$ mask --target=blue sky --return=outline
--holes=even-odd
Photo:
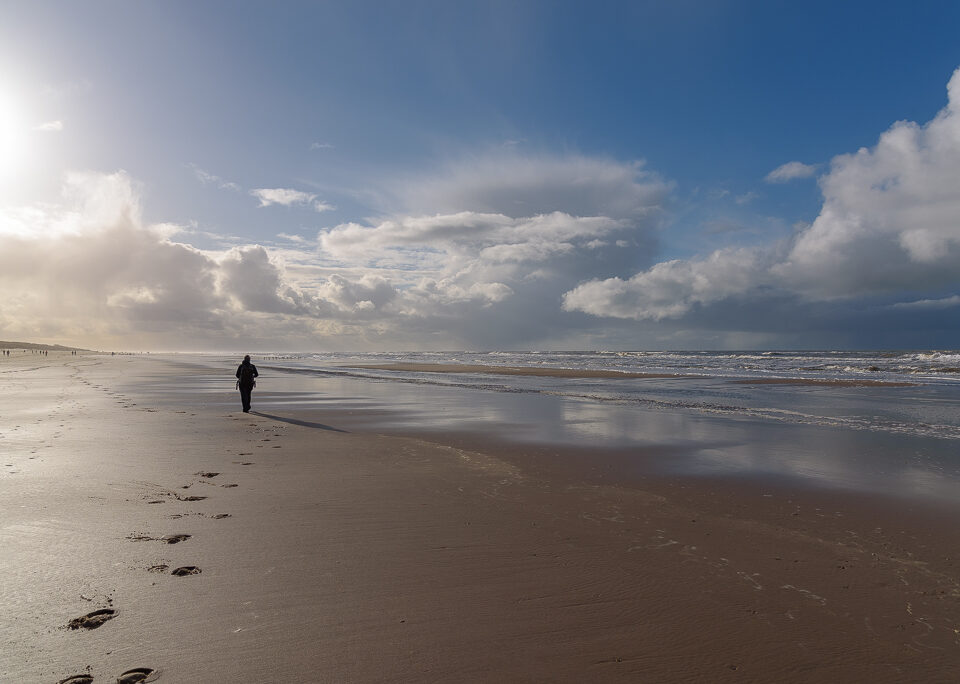
[[[9,247],[0,286],[19,295],[0,303],[0,337],[145,349],[567,348],[960,347],[960,142],[946,86],[960,63],[960,4],[949,2],[680,2],[203,2],[0,2],[0,231]]]

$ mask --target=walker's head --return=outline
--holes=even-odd
[[[250,362],[250,357],[249,355],[245,355],[243,361],[246,362]]]

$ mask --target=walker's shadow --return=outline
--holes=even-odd
[[[312,428],[344,433],[348,433],[348,431],[319,423],[306,421],[269,414],[258,411],[250,411],[251,414],[286,423]]]

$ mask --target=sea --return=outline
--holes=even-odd
[[[915,351],[766,351],[720,352],[632,351],[336,352],[251,354],[260,371],[253,409],[271,417],[332,415],[336,424],[316,423],[338,429],[433,437],[469,433],[516,444],[586,449],[602,458],[605,452],[637,451],[637,469],[715,477],[778,477],[809,485],[960,502],[960,350],[919,350]],[[168,359],[205,367],[208,372],[191,379],[198,401],[234,406],[233,373],[239,359],[228,354],[169,355]],[[368,368],[393,364],[426,364],[612,371],[671,376],[582,378],[467,372],[444,373]],[[775,380],[816,381],[803,384],[756,382]],[[208,371],[222,368],[223,376]]]

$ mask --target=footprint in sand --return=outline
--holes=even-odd
[[[222,519],[231,517],[231,514],[227,514],[223,513],[224,514],[217,514],[210,516],[214,519]]]
[[[200,574],[202,572],[201,569],[195,566],[183,566],[175,569],[171,571],[171,575],[178,576],[184,576]]]
[[[117,684],[136,684],[155,681],[160,674],[155,670],[150,668],[135,668],[122,673],[116,680]]]
[[[224,484],[226,485],[221,485],[222,487],[227,488],[233,488],[238,487],[238,484]]]
[[[174,495],[179,501],[188,502],[200,501],[208,498],[205,496],[190,496],[182,497],[178,495]]]
[[[140,533],[131,533],[125,538],[131,541],[153,541],[156,539],[150,536]]]
[[[72,630],[83,629],[91,630],[99,627],[107,621],[116,617],[117,611],[112,609],[102,609],[74,619],[67,623],[67,627]]]
[[[150,572],[159,573],[163,573],[170,568],[165,564],[157,564],[146,569]]]
[[[219,475],[221,473],[217,472],[204,472],[202,471],[194,474],[204,478],[213,478]]]
[[[140,533],[132,533],[125,538],[132,541],[161,541],[168,544],[176,544],[191,538],[192,535],[188,534],[173,534],[158,538]]]
[[[84,673],[79,675],[74,675],[66,678],[59,681],[58,684],[91,684],[93,681],[93,677]]]

